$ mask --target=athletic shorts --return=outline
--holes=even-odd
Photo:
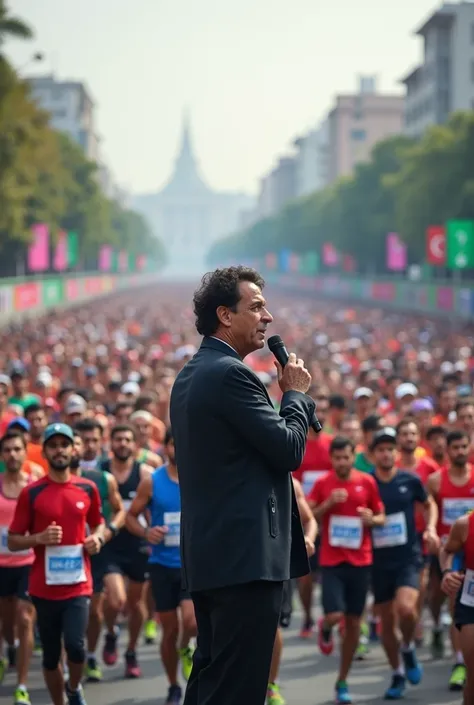
[[[474,608],[466,605],[461,604],[460,599],[462,591],[462,587],[458,593],[455,604],[454,609],[453,621],[457,629],[461,631],[462,627],[469,625],[474,625]]]
[[[431,555],[427,553],[424,553],[424,547],[423,532],[418,532],[417,537],[418,535],[418,541],[422,551],[420,559],[420,566],[421,564],[420,570],[422,570],[431,563]]]
[[[176,610],[182,601],[192,599],[183,587],[181,568],[173,568],[154,563],[150,563],[148,567],[149,571],[152,593],[157,612],[164,612]]]
[[[419,591],[420,561],[405,564],[395,567],[385,568],[372,566],[372,588],[375,604],[380,604],[392,601],[395,598],[397,590],[403,587],[409,587]]]
[[[119,574],[127,578],[132,582],[143,583],[147,581],[149,577],[148,568],[148,554],[137,550],[133,553],[122,553],[112,550],[107,545],[103,548],[104,570],[103,575],[114,574]]]
[[[30,599],[28,591],[29,577],[31,565],[23,566],[0,567],[0,598],[10,598],[15,597],[18,599],[27,601]]]
[[[315,543],[315,553],[309,558],[309,562],[310,568],[311,573],[315,573],[319,571],[320,567],[319,564],[320,536],[318,536]]]
[[[342,563],[335,566],[321,567],[322,604],[325,615],[338,612],[351,616],[360,617],[364,611],[370,582],[371,566],[354,566],[348,563]]]
[[[441,582],[442,576],[442,572],[440,564],[438,555],[434,554],[436,555],[431,555],[430,558],[431,571]]]
[[[97,554],[90,556],[91,565],[91,569],[93,584],[93,594],[99,594],[103,592],[104,586],[104,577],[106,565],[106,561],[102,552],[102,551]]]

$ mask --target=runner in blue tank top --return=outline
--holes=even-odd
[[[127,515],[126,525],[130,533],[147,540],[152,547],[149,563],[152,592],[162,628],[161,657],[170,684],[166,705],[175,705],[181,702],[182,692],[177,678],[178,655],[181,659],[183,676],[188,681],[192,667],[192,650],[189,645],[190,638],[196,635],[196,626],[193,603],[189,595],[182,589],[180,546],[180,523],[181,503],[173,437],[170,428],[165,435],[164,447],[168,463],[155,471],[150,477],[146,477],[141,481]],[[148,508],[151,524],[145,528],[138,520]],[[179,645],[177,641],[180,632],[181,636]]]

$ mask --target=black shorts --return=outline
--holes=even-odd
[[[431,573],[434,575],[441,581],[442,577],[442,572],[440,564],[438,555],[431,555],[430,557]]]
[[[156,612],[163,612],[172,611],[176,610],[182,601],[191,599],[190,595],[186,591],[183,587],[181,569],[168,567],[153,562],[149,567],[151,586]]]
[[[370,582],[371,566],[354,566],[348,563],[343,563],[335,566],[321,567],[322,604],[325,615],[338,612],[351,616],[360,617],[364,611]]]
[[[95,554],[90,557],[91,565],[91,570],[93,582],[93,594],[99,594],[103,592],[104,586],[104,578],[106,563],[106,561],[102,551],[97,554]]]
[[[15,597],[20,600],[29,601],[28,585],[31,565],[23,566],[0,567],[0,598],[10,598]]]
[[[420,561],[415,562],[393,567],[386,568],[372,566],[372,588],[375,604],[381,604],[392,601],[395,598],[397,590],[403,587],[409,587],[419,591]]]
[[[132,553],[123,553],[111,550],[107,544],[102,550],[104,562],[104,568],[103,575],[114,574],[118,574],[123,576],[136,583],[143,583],[147,581],[149,577],[148,570],[148,553],[143,552],[136,550]]]
[[[463,626],[474,625],[474,607],[463,605],[460,601],[461,596],[462,592],[462,587],[457,596],[454,608],[453,621],[456,628],[461,631]]]

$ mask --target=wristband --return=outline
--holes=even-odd
[[[107,527],[111,532],[113,537],[117,536],[118,532],[119,534],[119,529],[112,523],[114,522],[110,522],[107,526]]]
[[[443,571],[442,572],[443,579],[446,574],[456,572],[453,568],[448,568]]]

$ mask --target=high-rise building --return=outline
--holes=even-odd
[[[226,235],[237,232],[241,224],[240,217],[242,211],[250,209],[253,204],[253,198],[243,193],[221,192],[214,191],[206,182],[201,173],[193,150],[189,120],[185,118],[182,132],[181,145],[172,176],[163,188],[159,191],[134,197],[132,203],[134,209],[142,213],[166,245],[170,271],[183,274],[202,271],[205,266],[205,257],[210,246],[214,241]]]
[[[357,164],[369,160],[373,147],[379,142],[391,136],[401,133],[403,129],[404,96],[381,94],[376,91],[376,82],[374,77],[361,77],[358,94],[337,95],[334,106],[327,117],[328,129],[327,183],[331,183],[341,176],[350,176]]]
[[[322,189],[327,184],[328,136],[328,127],[327,122],[323,122],[321,125],[311,130],[294,141],[294,144],[297,149],[297,153],[295,157],[296,163],[296,197],[302,197]]]
[[[415,33],[423,39],[423,61],[401,80],[406,88],[404,131],[410,137],[418,137],[431,125],[444,123],[452,111],[474,109],[474,3],[470,2],[444,4],[423,23]]]
[[[53,74],[27,78],[30,85],[32,97],[39,106],[50,114],[51,125],[54,129],[67,134],[82,147],[87,158],[95,162],[99,162],[99,139],[96,131],[95,118],[95,107],[92,97],[82,82],[56,80]]]

